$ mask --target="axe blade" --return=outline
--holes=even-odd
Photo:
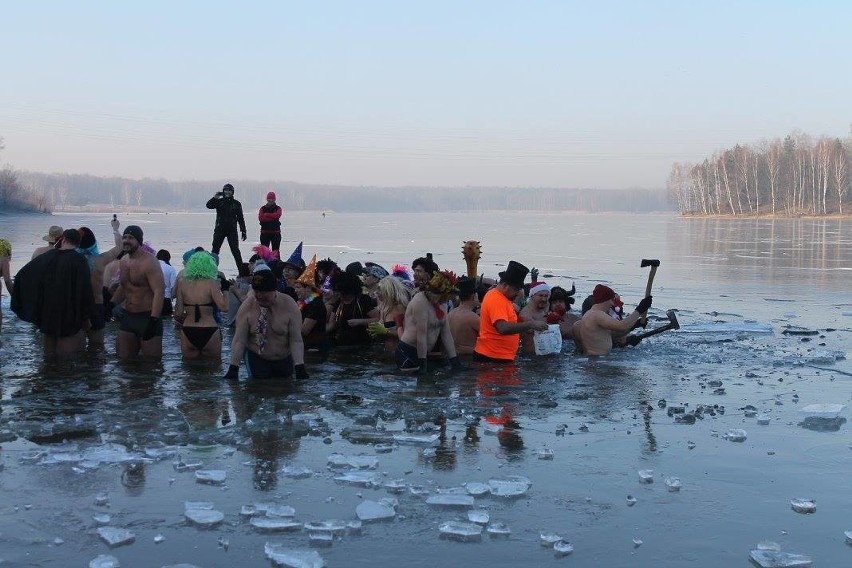
[[[669,320],[670,328],[676,330],[681,329],[678,321],[675,310],[667,310],[666,314]]]
[[[650,266],[655,267],[659,267],[660,265],[660,260],[658,259],[642,259],[640,265],[641,269],[642,268]]]

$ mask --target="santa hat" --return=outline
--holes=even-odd
[[[616,294],[614,290],[607,286],[602,284],[597,284],[592,293],[594,305],[605,302],[614,298]]]
[[[534,295],[539,292],[547,291],[549,292],[551,288],[547,283],[543,282],[534,282],[530,284],[529,297]]]

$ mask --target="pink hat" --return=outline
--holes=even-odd
[[[276,193],[271,191],[267,193],[266,198],[268,200],[273,200],[273,202],[276,198]]]

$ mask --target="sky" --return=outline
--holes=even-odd
[[[3,29],[0,39],[0,135],[5,141],[0,162],[21,170],[177,180],[246,179],[368,186],[496,186],[505,187],[662,188],[674,162],[696,162],[736,143],[754,144],[799,130],[814,136],[849,136],[852,69],[852,2],[844,1],[511,1],[250,1],[0,1]]]

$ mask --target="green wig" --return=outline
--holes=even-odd
[[[11,257],[12,251],[11,244],[5,239],[0,239],[0,256],[7,256]]]
[[[192,255],[187,262],[183,272],[183,277],[189,279],[216,279],[218,274],[218,269],[212,256],[205,252],[200,252]]]

